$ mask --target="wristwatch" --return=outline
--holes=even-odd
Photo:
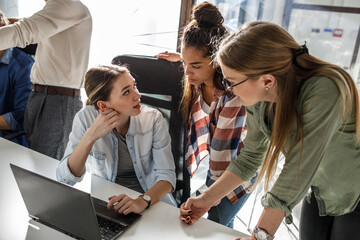
[[[273,240],[275,237],[269,234],[266,230],[256,227],[255,228],[253,231],[257,240]]]
[[[143,194],[138,197],[142,197],[148,204],[146,208],[144,209],[148,209],[150,207],[151,203],[151,197],[150,196],[146,194]]]

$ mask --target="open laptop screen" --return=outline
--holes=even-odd
[[[95,213],[90,194],[32,172],[11,164],[10,164],[22,196],[30,216],[37,221],[79,238],[86,239],[99,239],[100,237]]]

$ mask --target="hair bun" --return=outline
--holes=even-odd
[[[202,2],[204,3],[199,4],[195,7],[194,7],[192,15],[192,20],[196,21],[199,27],[211,28],[212,27],[219,27],[223,25],[224,20],[221,14],[216,6],[207,2]]]

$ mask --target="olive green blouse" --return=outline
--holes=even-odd
[[[273,208],[286,210],[287,222],[292,222],[291,212],[294,206],[300,202],[308,192],[310,188],[315,195],[319,208],[320,216],[328,215],[337,216],[353,211],[359,202],[360,198],[360,146],[355,144],[355,113],[350,115],[344,119],[342,115],[342,101],[339,90],[333,81],[325,77],[316,76],[305,81],[301,87],[298,108],[302,116],[304,131],[304,138],[302,156],[299,167],[298,166],[300,157],[301,143],[297,143],[294,149],[287,155],[282,171],[271,190],[262,197],[262,205],[266,208]],[[260,102],[247,108],[247,124],[248,130],[244,145],[238,158],[230,163],[228,170],[238,175],[245,181],[249,180],[259,168],[265,156],[271,134],[271,119],[268,115],[268,102]],[[289,142],[285,147],[285,154],[289,149],[295,134],[295,128],[290,134]],[[344,83],[338,82],[345,93]]]

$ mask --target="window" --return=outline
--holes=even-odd
[[[360,1],[356,0],[335,1],[331,0],[256,0],[252,1],[246,0],[212,0],[211,2],[217,5],[225,20],[225,24],[230,31],[237,29],[241,24],[252,21],[260,20],[273,22],[282,26],[296,39],[299,44],[306,42],[311,54],[326,61],[339,65],[348,71],[360,87],[360,59],[359,55],[360,43]],[[197,2],[203,2],[202,0]]]
[[[141,0],[122,1],[116,0],[99,1],[87,0],[81,0],[88,8],[92,15],[93,21],[93,30],[91,43],[90,58],[89,66],[100,64],[109,64],[113,58],[117,55],[129,53],[153,56],[158,53],[165,50],[172,51],[176,51],[178,34],[181,0],[174,0],[170,1],[164,0],[151,0],[153,1]],[[19,0],[18,16],[30,16],[44,6],[45,2],[39,0],[35,1]]]

